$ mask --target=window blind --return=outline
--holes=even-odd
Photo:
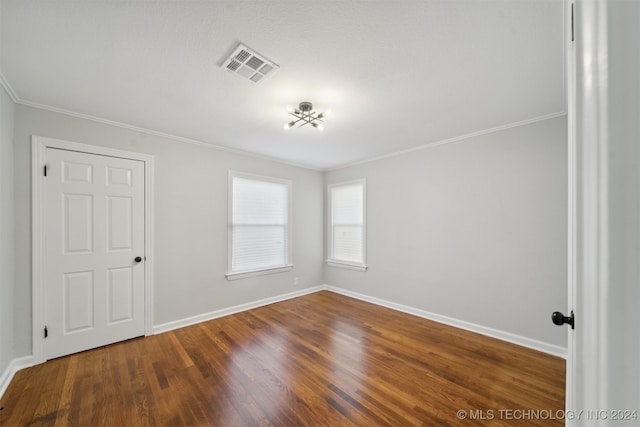
[[[331,201],[331,248],[330,259],[340,261],[357,264],[364,264],[364,182],[358,182],[332,186],[330,191]]]
[[[284,267],[289,264],[289,192],[290,184],[285,182],[275,182],[239,176],[232,176],[231,248],[231,273],[252,271]]]

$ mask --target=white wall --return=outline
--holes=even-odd
[[[13,134],[14,116],[14,103],[0,86],[0,378],[7,368],[14,357],[13,344],[13,326],[14,262],[14,202]]]
[[[566,348],[568,330],[552,325],[550,314],[567,306],[567,136],[566,117],[559,117],[380,160],[331,171],[325,175],[325,185],[360,178],[367,178],[367,245],[369,269],[366,273],[325,266],[325,282],[330,285],[384,300]]]
[[[318,172],[192,144],[17,104],[14,125],[15,235],[14,358],[31,354],[31,220],[30,137],[36,135],[155,155],[156,178],[155,183],[155,325],[159,325],[325,283],[352,291],[562,347],[566,346],[566,329],[554,327],[549,320],[551,311],[566,307],[566,119],[561,117],[322,174]],[[292,179],[294,184],[294,271],[229,282],[224,277],[227,265],[227,174],[229,169]],[[324,190],[327,184],[366,176],[368,184],[368,269],[366,273],[323,267]],[[294,277],[300,277],[300,286],[294,286]]]
[[[30,137],[35,135],[155,155],[155,321],[157,325],[322,284],[323,212],[323,174],[319,172],[164,138],[109,125],[17,104],[15,112],[16,267],[15,323],[16,355],[23,356],[31,353],[31,160]],[[233,281],[226,281],[227,257],[227,185],[229,169],[293,180],[293,271]],[[294,287],[294,277],[299,277],[300,284]]]
[[[609,32],[608,71],[609,75],[608,104],[610,150],[609,155],[609,231],[610,288],[608,297],[607,352],[609,359],[609,385],[607,392],[608,405],[610,409],[625,408],[640,410],[640,311],[637,306],[640,301],[640,82],[640,6],[639,1],[615,1],[606,3],[608,10],[607,20]]]

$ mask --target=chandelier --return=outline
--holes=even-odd
[[[300,102],[298,108],[291,106],[287,106],[286,111],[296,119],[284,124],[284,129],[287,130],[299,123],[298,128],[309,124],[321,132],[324,128],[323,123],[323,119],[329,115],[329,111],[317,113],[313,111],[313,104],[310,102]]]

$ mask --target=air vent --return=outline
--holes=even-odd
[[[225,62],[222,66],[226,70],[254,83],[259,83],[265,80],[272,75],[279,69],[278,65],[269,60],[245,46],[240,44]]]

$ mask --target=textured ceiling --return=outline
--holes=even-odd
[[[320,169],[334,167],[537,118],[555,115],[565,110],[563,0],[326,1],[119,1],[1,0],[0,71],[20,103],[42,105],[221,146],[242,150]],[[281,69],[263,84],[254,85],[219,67],[240,41],[280,65]],[[289,119],[284,106],[306,100],[312,101],[319,110],[332,109],[323,133],[308,127],[286,131],[281,126]]]

